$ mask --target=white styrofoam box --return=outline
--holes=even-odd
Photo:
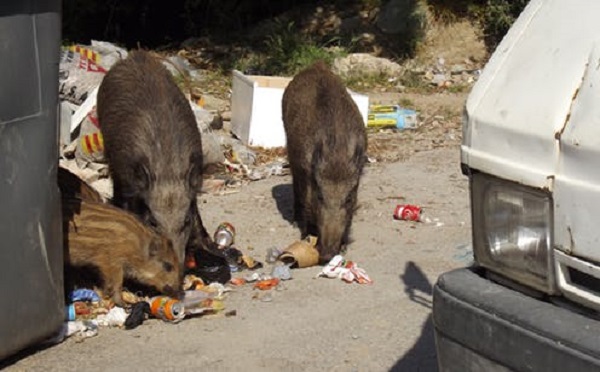
[[[274,147],[282,147],[286,145],[286,139],[282,119],[281,103],[284,90],[292,78],[245,75],[239,71],[233,69],[232,90],[232,112],[231,123],[233,133],[243,142],[251,146],[259,146],[267,148]],[[356,93],[350,92],[354,101],[357,105],[366,127],[369,103],[368,96]]]

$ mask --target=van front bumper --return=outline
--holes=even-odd
[[[433,307],[433,316],[438,363],[441,372],[450,371],[600,371],[600,322],[544,301],[533,298],[490,281],[471,269],[459,269],[441,275],[434,288]]]

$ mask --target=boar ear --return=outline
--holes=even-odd
[[[160,237],[155,237],[153,238],[152,238],[148,247],[148,251],[147,253],[149,258],[151,258],[157,256],[161,248],[162,240]]]
[[[150,181],[150,173],[148,168],[143,162],[139,162],[135,164],[133,170],[134,174],[134,178],[136,181],[137,187],[141,190],[145,190],[149,189]]]

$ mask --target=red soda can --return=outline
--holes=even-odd
[[[394,211],[394,219],[400,220],[415,221],[420,221],[421,214],[422,208],[416,205],[405,204],[397,205]]]

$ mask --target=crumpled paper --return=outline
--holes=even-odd
[[[356,282],[360,284],[372,284],[373,282],[364,269],[360,268],[355,262],[343,259],[345,258],[340,255],[336,255],[330,260],[328,264],[324,266],[322,270],[318,273],[316,277],[339,278],[348,283]]]

